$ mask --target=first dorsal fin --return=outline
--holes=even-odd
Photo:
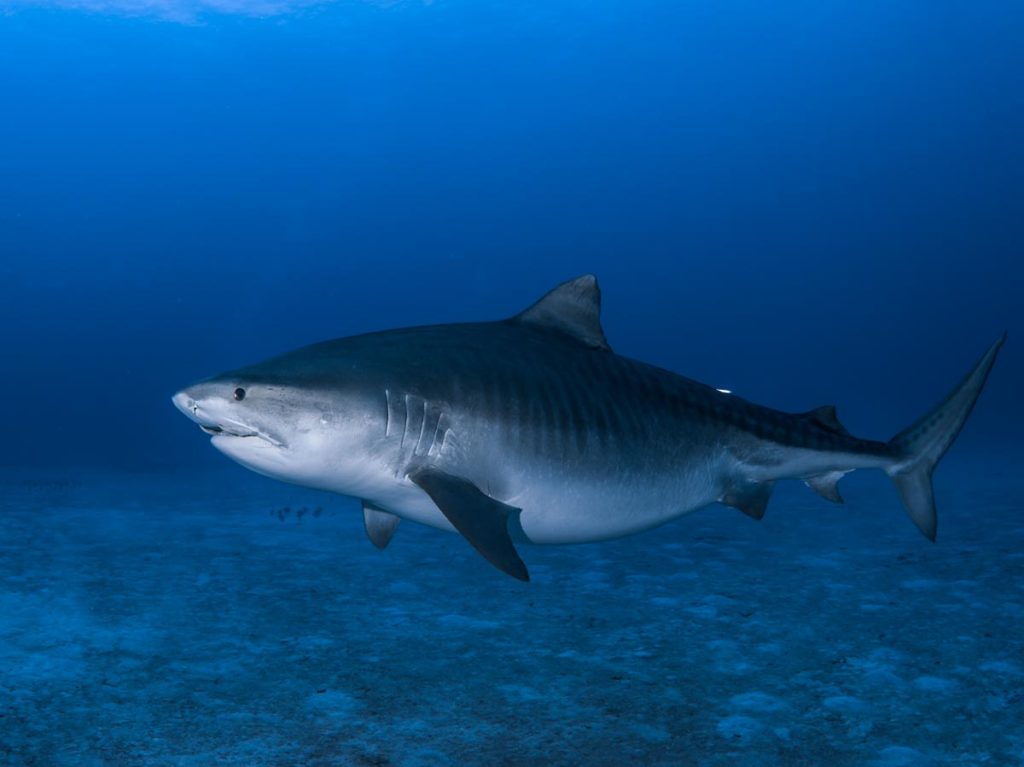
[[[556,330],[569,336],[592,348],[611,351],[600,322],[600,290],[596,279],[591,273],[559,285],[513,319],[518,321]]]
[[[838,419],[835,406],[830,405],[826,405],[814,409],[801,415],[806,419],[814,423],[818,426],[829,431],[846,436],[850,435],[847,429],[842,425]]]

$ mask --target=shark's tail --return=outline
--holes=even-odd
[[[936,536],[937,522],[932,483],[932,471],[958,435],[980,394],[1006,336],[1005,332],[986,352],[967,376],[938,405],[909,427],[895,436],[888,444],[895,459],[885,470],[893,480],[910,517],[925,536],[934,541]]]

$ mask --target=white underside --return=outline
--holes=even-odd
[[[521,511],[511,526],[515,537],[537,544],[563,544],[593,542],[621,537],[657,526],[717,500],[722,492],[714,474],[706,471],[678,472],[670,477],[633,478],[610,474],[600,479],[584,479],[549,468],[539,467],[512,477],[503,477],[500,490],[471,476],[482,491]],[[319,486],[346,495],[356,495],[405,519],[449,531],[455,530],[427,494],[406,477],[381,476],[377,482],[369,482],[356,489],[349,483],[336,484],[327,476]]]
[[[538,544],[560,544],[592,542],[625,536],[663,523],[716,500],[721,492],[711,471],[679,472],[670,477],[624,477],[612,473],[602,478],[584,479],[554,467],[536,466],[501,479],[501,491],[483,478],[468,476],[484,492],[522,511],[510,526],[517,537]],[[347,471],[298,471],[295,466],[304,464],[255,438],[240,438],[218,435],[211,440],[215,447],[244,466],[272,478],[368,500],[376,506],[411,521],[448,531],[455,530],[429,496],[402,473],[397,476],[385,466],[369,459],[346,467]],[[460,477],[467,474],[451,467],[444,469]]]
[[[456,461],[439,469],[474,482],[484,493],[522,511],[509,526],[516,538],[539,544],[583,543],[618,538],[652,528],[718,500],[731,482],[739,478],[756,481],[805,476],[827,469],[821,465],[822,454],[811,451],[791,451],[787,460],[771,466],[742,466],[724,457],[725,453],[692,456],[686,465],[670,472],[641,474],[610,469],[602,474],[590,470],[584,475],[550,463],[492,460],[477,454],[474,461],[460,467]],[[317,462],[324,452],[318,449],[304,456],[253,437],[214,436],[213,444],[228,456],[255,471],[277,479],[368,500],[376,506],[411,521],[452,532],[454,528],[428,495],[392,464],[365,454],[345,461]],[[869,463],[852,455],[839,458],[845,470]]]
[[[569,483],[560,492],[548,493],[533,488],[503,502],[521,509],[518,519],[518,526],[528,542],[539,544],[563,544],[591,542],[621,537],[657,526],[714,501],[715,497],[708,495],[694,499],[671,502],[667,500],[603,493]],[[410,481],[407,485],[381,488],[372,500],[374,504],[405,519],[440,529],[454,531],[453,527],[428,496]]]

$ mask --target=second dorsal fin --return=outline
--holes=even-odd
[[[596,279],[591,273],[559,285],[513,319],[517,321],[555,330],[569,336],[591,348],[611,351],[600,322],[600,290]]]
[[[814,409],[806,413],[802,414],[802,417],[812,422],[823,429],[846,436],[850,434],[846,428],[842,425],[838,419],[835,406],[829,405],[825,405]]]

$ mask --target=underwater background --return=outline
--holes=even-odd
[[[1024,354],[1024,8],[1017,2],[470,2],[316,2],[312,0],[0,0],[0,561],[0,765],[13,765],[875,765],[1024,765]],[[935,475],[941,532],[933,545],[916,532],[884,474],[861,471],[843,480],[844,506],[831,506],[796,482],[780,486],[762,523],[717,505],[633,538],[585,546],[522,548],[534,582],[522,585],[493,570],[460,537],[407,523],[385,553],[367,542],[357,501],[269,481],[229,462],[170,403],[171,394],[197,379],[319,340],[389,327],[509,317],[563,280],[591,272],[602,281],[605,329],[615,350],[786,411],[834,403],[853,434],[886,440],[941,399],[1004,329],[1010,336],[971,420]]]

